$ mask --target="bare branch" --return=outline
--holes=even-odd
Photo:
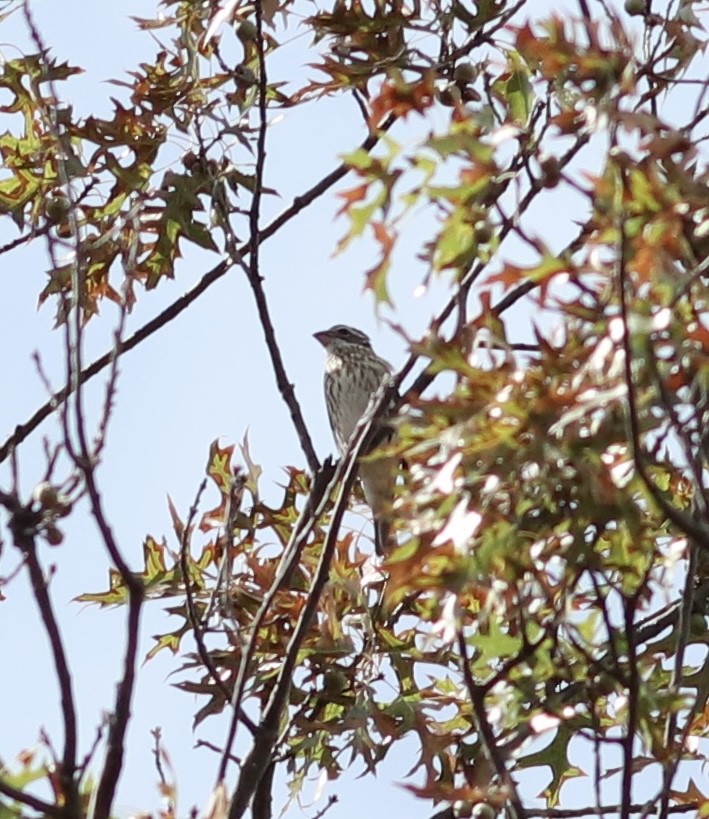
[[[272,795],[273,779],[275,771],[275,762],[272,760],[266,769],[259,782],[253,797],[252,810],[252,819],[271,819],[272,815]]]
[[[528,809],[527,814],[528,819],[535,817],[541,817],[541,819],[583,819],[589,816],[603,816],[609,814],[620,814],[622,805],[610,805],[593,808],[591,807],[566,809],[562,808],[539,809],[533,808]],[[668,812],[678,814],[695,812],[702,806],[698,803],[694,802],[681,805],[670,806]],[[640,804],[632,804],[628,806],[629,814],[640,814],[644,812],[645,806]]]
[[[140,616],[144,594],[142,583],[130,570],[123,558],[115,541],[112,530],[106,519],[92,467],[87,467],[84,471],[92,511],[107,550],[119,572],[128,592],[127,632],[123,665],[123,674],[117,688],[113,714],[109,728],[105,763],[98,784],[93,819],[106,819],[110,816],[117,783],[123,766],[124,744],[129,719],[134,688],[139,636]]]
[[[10,513],[9,529],[12,533],[14,543],[23,556],[43,625],[49,639],[60,695],[64,734],[64,746],[59,774],[69,815],[78,817],[81,813],[75,778],[77,763],[77,720],[72,680],[66,652],[43,572],[36,552],[35,533],[40,521],[40,513],[33,511],[31,505],[22,506],[15,497],[1,492],[0,501]]]
[[[66,448],[84,479],[92,512],[105,546],[127,589],[129,600],[128,606],[126,648],[122,677],[117,690],[114,712],[108,734],[106,759],[97,789],[94,811],[94,819],[108,819],[117,783],[123,764],[124,745],[135,680],[135,667],[139,636],[139,618],[143,595],[143,585],[132,573],[122,557],[103,509],[102,499],[95,478],[95,454],[89,446],[83,406],[83,372],[82,357],[83,323],[81,308],[81,295],[83,283],[83,267],[76,204],[69,174],[67,170],[54,100],[59,98],[51,78],[46,70],[46,48],[30,13],[28,0],[23,3],[24,16],[32,38],[42,56],[53,100],[50,104],[40,106],[48,130],[55,142],[59,159],[57,166],[64,193],[71,204],[67,216],[75,251],[71,271],[72,292],[65,324],[65,343],[67,396],[73,395],[74,426],[77,442],[73,441],[69,421],[69,404],[64,404],[63,420]],[[65,725],[71,714],[72,731],[67,733],[62,776],[66,781],[68,809],[77,815],[80,811],[78,792],[74,780],[76,765],[76,728],[72,701],[70,710],[64,705]],[[114,366],[109,381],[104,418],[100,431],[103,436],[110,411],[111,397],[115,388],[116,364],[119,352],[115,344],[106,361]],[[49,254],[54,258],[55,239],[48,233]],[[28,554],[30,572],[34,572],[31,555]],[[68,676],[68,668],[62,674]]]
[[[314,815],[313,819],[321,819],[326,814],[328,810],[336,804],[339,800],[336,795],[331,795],[328,799],[328,801],[326,805]]]
[[[634,771],[635,747],[635,739],[638,726],[639,714],[640,678],[638,669],[636,645],[633,639],[637,601],[637,597],[634,595],[624,601],[625,634],[627,645],[627,672],[625,682],[627,690],[627,727],[622,741],[623,757],[623,764],[621,790],[621,811],[620,816],[624,819],[628,819],[630,812]]]
[[[694,602],[694,589],[698,558],[697,550],[689,543],[689,557],[683,594],[678,609],[677,641],[670,685],[672,691],[679,692],[683,681],[685,654],[689,637],[690,623]],[[700,701],[697,695],[692,708],[686,718],[685,726],[679,747],[675,753],[669,753],[665,761],[661,791],[661,800],[660,819],[666,819],[670,808],[669,802],[672,783],[682,758],[680,749],[683,745]],[[674,710],[669,715],[665,729],[665,747],[669,749],[677,748],[676,734],[678,713]]]

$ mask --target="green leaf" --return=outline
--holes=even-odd
[[[538,796],[546,799],[547,807],[553,808],[558,806],[562,787],[567,780],[587,775],[580,767],[571,765],[568,756],[568,746],[574,735],[574,731],[568,723],[562,723],[556,731],[554,738],[544,749],[521,758],[517,762],[518,768],[525,769],[540,766],[547,766],[551,768],[552,774],[552,779],[550,783]]]
[[[511,72],[504,85],[504,90],[503,94],[508,103],[509,117],[511,121],[524,127],[528,124],[533,109],[536,96],[529,77],[529,71],[526,65],[514,51],[509,57]]]

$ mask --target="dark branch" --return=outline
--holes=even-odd
[[[49,640],[60,694],[64,733],[64,747],[59,775],[64,792],[63,797],[70,815],[78,816],[80,811],[75,778],[77,750],[77,722],[72,680],[65,649],[43,572],[37,555],[35,539],[37,529],[41,521],[41,514],[32,510],[31,505],[22,506],[15,496],[0,491],[0,501],[10,513],[9,526],[15,545],[22,554],[29,573],[33,594],[40,612],[41,619]]]
[[[461,657],[461,662],[464,681],[470,698],[473,714],[482,745],[489,760],[502,785],[506,791],[506,795],[513,813],[513,819],[522,819],[527,815],[518,795],[516,785],[508,770],[504,752],[499,746],[488,719],[485,704],[485,690],[476,684],[473,678],[470,666],[465,639],[461,626],[458,630],[458,647]]]
[[[622,805],[610,805],[608,806],[564,809],[560,808],[538,809],[532,808],[528,809],[527,814],[528,819],[535,817],[541,817],[541,819],[584,819],[589,816],[603,816],[609,814],[620,814]],[[701,807],[699,803],[695,802],[681,805],[669,806],[669,813],[683,813],[696,812]],[[629,814],[641,814],[646,810],[646,805],[632,804],[628,806]]]
[[[139,629],[144,590],[141,580],[131,572],[119,549],[111,527],[106,518],[101,497],[96,483],[94,468],[87,451],[77,465],[83,474],[90,502],[91,510],[102,538],[104,545],[119,573],[128,593],[127,631],[122,676],[118,685],[112,717],[109,724],[105,763],[99,779],[93,815],[94,819],[109,819],[116,788],[123,765],[125,739],[131,711],[132,698],[135,685],[137,654],[139,645]]]
[[[236,716],[243,710],[241,706],[252,658],[255,651],[258,632],[262,625],[277,593],[287,580],[297,562],[302,548],[315,525],[333,491],[340,473],[335,472],[328,458],[314,477],[309,496],[299,517],[294,526],[288,543],[285,548],[279,564],[278,570],[271,586],[265,596],[251,626],[249,636],[244,646],[231,700],[233,709],[233,714],[221,761],[218,780],[223,780],[226,774],[227,764],[231,757],[231,749],[235,739],[237,725]]]

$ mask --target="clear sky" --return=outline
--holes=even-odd
[[[139,569],[142,540],[149,533],[173,546],[166,494],[185,515],[203,474],[210,441],[239,442],[248,431],[252,455],[263,467],[262,492],[275,499],[285,464],[303,465],[303,458],[286,410],[278,395],[249,288],[242,273],[235,269],[173,322],[122,360],[117,401],[104,461],[99,472],[110,519],[125,555]],[[368,242],[356,243],[344,255],[332,256],[346,225],[332,218],[339,205],[332,191],[263,246],[261,265],[276,330],[288,371],[322,457],[333,450],[322,398],[322,352],[311,333],[337,323],[350,323],[372,334],[376,349],[396,366],[403,361],[403,342],[374,316],[372,297],[362,293],[362,273],[371,263],[374,251]],[[51,588],[69,650],[78,695],[83,751],[88,748],[103,710],[110,707],[121,662],[125,611],[78,606],[72,599],[83,592],[103,590],[107,584],[107,561],[86,509],[68,518],[65,543],[55,552],[44,550],[43,559],[58,565]],[[118,805],[122,814],[159,806],[149,730],[160,725],[180,786],[182,815],[193,804],[204,808],[213,783],[217,760],[209,750],[192,750],[197,738],[221,743],[225,723],[213,718],[193,733],[190,719],[200,703],[170,686],[177,661],[164,653],[141,669]],[[154,16],[155,0],[96,3],[91,0],[39,0],[31,4],[39,27],[55,55],[87,70],[62,86],[67,99],[83,114],[108,114],[111,96],[123,97],[124,89],[106,83],[156,53],[150,34],[139,32],[129,15]],[[36,309],[37,295],[45,283],[46,255],[42,242],[0,257],[0,348],[0,380],[6,386],[0,408],[1,439],[46,399],[31,358],[36,349],[55,387],[62,384],[62,338],[53,328],[53,305]],[[0,759],[9,765],[17,751],[36,745],[39,726],[61,737],[57,695],[45,640],[22,575],[3,590],[8,599],[0,605],[0,631],[6,670],[0,677]],[[269,133],[266,183],[282,194],[264,200],[264,223],[338,163],[338,153],[354,148],[365,135],[357,107],[324,101],[301,109],[286,109]],[[413,743],[396,755],[366,787],[349,776],[327,789],[341,798],[328,815],[340,819],[397,810],[424,817],[433,812],[396,786],[412,765]],[[426,298],[413,297],[423,268],[416,262],[421,214],[413,214],[401,228],[407,231],[391,275],[397,314],[382,310],[417,336],[447,295],[445,283],[435,284]],[[221,257],[186,247],[174,280],[142,294],[128,324],[129,334],[196,282]],[[582,202],[570,196],[537,213],[540,233],[560,246],[572,232],[574,208],[581,214]],[[304,76],[311,43],[295,26],[283,36],[291,42],[271,64],[271,78]],[[8,60],[30,48],[23,18],[17,13],[0,24],[0,56]],[[45,461],[37,435],[18,450],[22,484],[27,494],[42,477]],[[87,360],[109,348],[116,311],[107,303],[88,331]],[[166,631],[169,625],[159,603],[145,608],[141,657],[152,647],[150,635]],[[415,124],[393,130],[394,138],[404,142],[422,134]],[[6,542],[0,572],[6,576],[17,562]],[[58,424],[52,419],[41,430],[54,441],[61,440]],[[14,238],[14,232],[0,223],[0,244]],[[519,340],[526,338],[530,315],[523,312]],[[0,466],[0,485],[10,485],[7,464]],[[99,377],[88,391],[99,399],[103,381]],[[530,17],[549,4],[530,2]],[[188,146],[183,136],[175,145],[176,156]],[[593,168],[593,153],[583,154],[582,164]]]

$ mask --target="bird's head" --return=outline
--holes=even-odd
[[[326,330],[314,333],[314,338],[323,345],[326,350],[336,350],[340,347],[352,346],[371,350],[371,343],[369,337],[361,331],[346,325],[336,325]]]

